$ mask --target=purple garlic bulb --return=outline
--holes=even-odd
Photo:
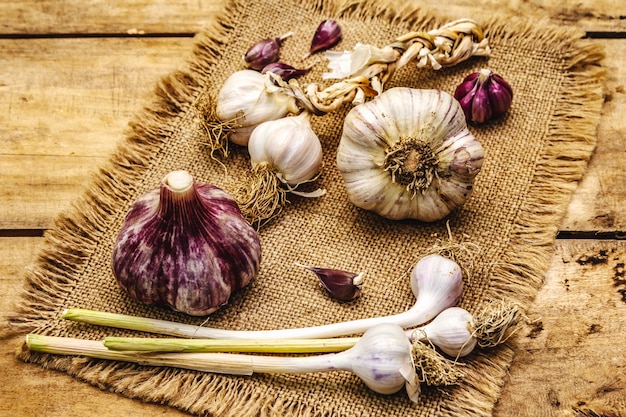
[[[454,96],[460,103],[468,122],[483,123],[501,116],[508,111],[511,105],[513,94],[512,88],[502,77],[488,69],[481,69],[480,71],[467,76],[460,85],[456,88]]]
[[[320,24],[317,28],[312,40],[309,52],[303,57],[303,59],[308,57],[316,52],[328,49],[336,45],[342,38],[342,33],[340,25],[334,19],[327,19],[320,23]]]
[[[294,33],[290,32],[278,37],[265,39],[257,42],[249,48],[244,56],[245,61],[249,67],[255,70],[260,71],[267,65],[274,62],[277,62],[279,58],[279,51],[283,41]]]
[[[177,311],[196,316],[208,315],[226,304],[233,293],[247,285],[258,274],[261,258],[261,247],[257,232],[242,215],[237,204],[231,196],[219,188],[209,184],[197,184],[187,171],[172,171],[164,177],[159,187],[139,197],[127,214],[114,246],[112,259],[113,271],[119,285],[130,297],[142,303],[167,306]]]

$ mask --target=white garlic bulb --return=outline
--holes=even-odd
[[[248,144],[249,136],[256,126],[263,122],[279,119],[290,113],[296,114],[300,112],[294,97],[288,94],[280,87],[273,84],[269,75],[265,75],[253,70],[241,70],[232,74],[224,83],[218,95],[216,106],[216,115],[220,120],[233,126],[228,137],[233,143],[244,146]]]
[[[304,112],[297,116],[287,117],[262,123],[252,132],[248,145],[251,166],[265,165],[271,168],[283,183],[293,186],[312,180],[320,171],[322,163],[322,147],[319,139],[311,127],[310,120],[310,113]]]
[[[482,146],[468,130],[463,110],[457,101],[448,93],[437,90],[426,90],[397,87],[386,91],[372,101],[354,107],[347,115],[337,153],[337,166],[343,177],[349,199],[358,207],[375,212],[389,219],[414,219],[431,222],[441,219],[465,202],[472,192],[474,178],[481,169],[484,153]]]

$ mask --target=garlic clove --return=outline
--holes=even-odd
[[[342,33],[340,25],[334,19],[326,19],[320,23],[315,32],[308,53],[304,55],[303,59],[305,59],[314,53],[323,50],[328,49],[336,45],[342,39]]]
[[[261,247],[257,232],[243,217],[234,199],[224,191],[210,184],[196,184],[188,171],[172,171],[164,177],[160,187],[141,196],[131,207],[115,241],[112,257],[113,272],[120,287],[132,298],[142,303],[168,306],[177,311],[196,316],[210,314],[226,304],[233,293],[249,284],[258,273],[261,257]]]
[[[281,77],[282,81],[287,81],[290,79],[299,77],[305,75],[311,68],[299,69],[294,67],[288,64],[281,62],[275,62],[267,65],[262,69],[261,73],[264,74],[268,72],[271,72]]]
[[[246,52],[244,56],[244,60],[250,68],[260,71],[268,64],[278,61],[279,57],[279,51],[283,41],[294,33],[290,32],[279,37],[266,39],[257,42],[250,47]]]
[[[351,272],[335,269],[315,267],[300,264],[296,263],[297,265],[305,268],[314,273],[318,278],[322,286],[332,297],[342,301],[350,301],[360,296],[362,288],[363,277],[363,273],[356,274]]]

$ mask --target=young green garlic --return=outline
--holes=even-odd
[[[161,185],[137,199],[128,212],[115,242],[112,257],[113,272],[120,287],[131,297],[143,303],[168,306],[175,310],[194,316],[210,314],[227,303],[232,293],[246,286],[258,273],[261,257],[261,247],[257,232],[242,215],[234,199],[224,191],[210,184],[198,184],[187,171],[172,171],[163,178]]]
[[[396,87],[386,91],[372,101],[354,107],[346,117],[337,153],[337,166],[342,175],[349,199],[358,207],[375,212],[389,219],[413,219],[430,222],[442,219],[452,211],[466,202],[472,192],[474,179],[481,169],[484,155],[483,147],[469,131],[460,104],[450,95],[442,91]]]
[[[416,298],[415,304],[409,310],[393,315],[365,318],[310,327],[264,330],[256,330],[244,331],[188,325],[161,320],[79,309],[68,309],[63,314],[64,319],[93,324],[181,337],[244,340],[293,339],[325,338],[359,334],[378,324],[391,323],[406,328],[412,328],[426,323],[434,318],[442,311],[457,304],[463,291],[462,268],[455,262],[436,253],[424,257],[417,262],[410,275],[410,286]]]
[[[301,112],[296,103],[296,99],[282,88],[274,83],[271,74],[264,75],[254,70],[241,70],[232,74],[225,82],[219,92],[215,110],[217,118],[228,127],[228,137],[231,142],[246,147],[251,133],[255,127],[264,122],[282,118],[291,113],[296,114]]]
[[[299,185],[313,181],[320,172],[322,164],[322,147],[319,139],[311,127],[309,112],[303,112],[297,116],[283,118],[262,123],[255,128],[249,138],[248,147],[253,173],[251,181],[240,190],[237,198],[242,211],[251,223],[260,223],[271,218],[280,212],[286,200],[286,194],[291,193],[306,197],[318,197],[324,194],[323,190],[319,190],[308,193],[295,190]]]
[[[411,344],[400,327],[390,324],[381,324],[368,330],[352,348],[341,352],[313,356],[291,357],[260,356],[225,353],[152,353],[148,355],[140,353],[109,350],[99,341],[86,340],[30,334],[26,336],[26,344],[31,351],[68,355],[78,355],[94,358],[131,362],[151,366],[165,366],[209,372],[237,375],[251,375],[255,373],[269,373],[296,374],[335,371],[349,371],[359,377],[367,387],[379,394],[388,395],[396,393],[405,387],[411,401],[417,402],[420,392],[420,383],[414,366],[412,348]]]

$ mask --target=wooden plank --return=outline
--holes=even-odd
[[[193,1],[195,0],[119,1],[91,0],[1,0],[0,6],[4,18],[0,20],[0,33],[17,35],[50,34],[124,34],[197,33],[210,21],[216,13],[222,10],[228,0]]]
[[[0,137],[4,140],[0,154],[0,197],[3,203],[0,207],[0,229],[27,229],[51,227],[56,214],[69,206],[88,179],[90,173],[111,154],[126,131],[128,123],[144,104],[159,80],[183,64],[191,52],[193,40],[188,38],[146,39],[142,38],[109,39],[56,39],[0,40],[0,75],[3,85],[0,89]]]
[[[626,259],[626,242],[585,240],[581,241],[567,240],[559,242],[544,284],[528,314],[535,322],[521,331],[516,339],[517,353],[494,417],[559,416],[623,416],[626,409],[626,350],[622,349],[626,342],[626,334],[623,330],[626,316],[626,280],[624,263]]]
[[[626,241],[560,240],[557,245],[545,282],[528,314],[535,322],[521,330],[515,340],[517,354],[512,366],[500,401],[496,407],[494,417],[561,416],[621,416],[616,410],[626,409],[626,351],[620,348],[626,341],[623,325],[626,314],[626,279],[623,274],[626,257]],[[17,361],[14,353],[21,342],[21,338],[13,338],[0,343],[0,396],[0,415],[60,417],[90,415],[97,412],[100,416],[145,415],[182,416],[180,412],[171,408],[154,406],[126,399],[119,395],[101,391],[64,375]],[[15,300],[22,284],[23,268],[33,260],[40,247],[43,238],[0,238],[0,311],[7,312]]]
[[[20,35],[124,33],[139,34],[182,33],[197,33],[207,24],[215,13],[222,10],[228,0],[194,1],[190,0],[114,2],[99,0],[62,0],[58,1],[44,0],[1,0],[0,5],[4,18],[0,20],[0,34]],[[457,0],[453,2],[442,2],[438,0],[423,0],[417,3],[420,7],[428,8],[439,14],[453,18],[481,16],[485,11],[525,16],[535,19],[549,19],[556,24],[577,24],[589,31],[601,31],[618,32],[626,30],[626,22],[623,18],[626,13],[622,0],[571,0],[560,2],[544,0],[519,1],[515,0]],[[405,5],[407,1],[396,1]]]
[[[598,130],[597,147],[588,166],[588,170],[573,196],[569,206],[568,212],[561,225],[562,230],[606,233],[613,233],[623,237],[626,229],[626,175],[621,158],[626,156],[626,121],[623,116],[623,110],[626,105],[626,95],[624,89],[626,78],[626,41],[622,39],[602,40],[606,50],[605,65],[608,73],[607,88],[608,95]]]

